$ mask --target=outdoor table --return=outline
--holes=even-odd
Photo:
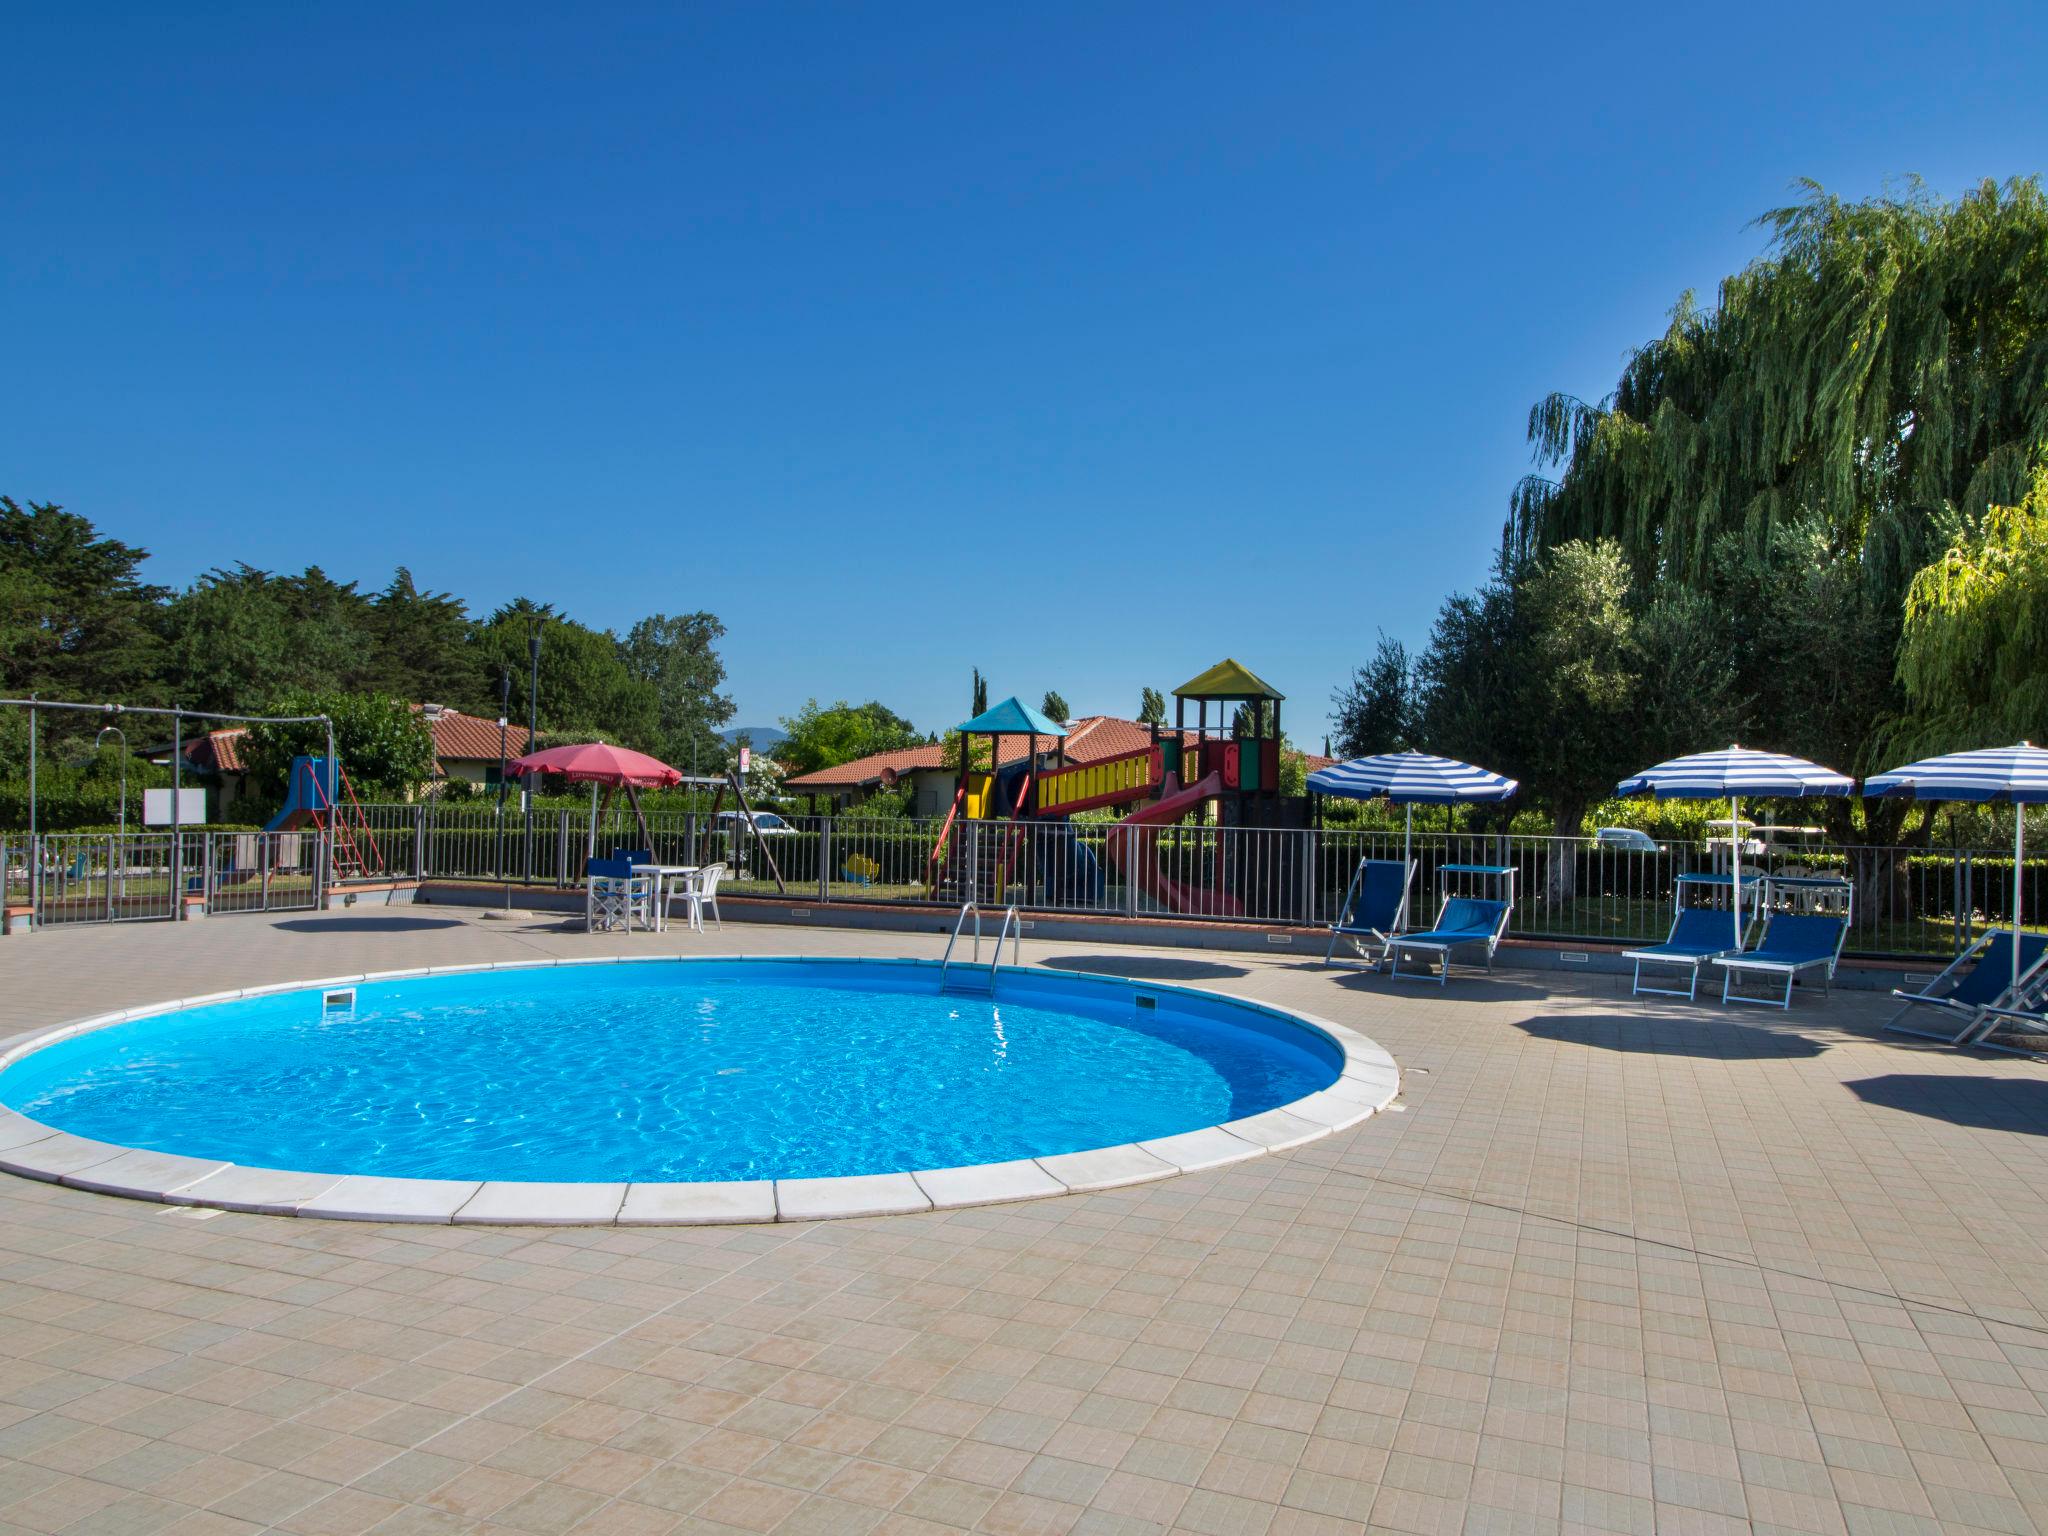
[[[653,899],[656,932],[665,931],[666,912],[670,890],[677,879],[685,879],[698,873],[701,866],[694,864],[672,865],[635,863],[630,867],[633,874],[640,875],[652,875],[654,882]]]

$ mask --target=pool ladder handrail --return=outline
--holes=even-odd
[[[973,947],[971,960],[963,964],[980,965],[979,955],[982,940],[981,907],[971,900],[963,903],[942,957],[940,991],[946,991],[953,951],[970,916],[973,920]],[[1021,920],[1017,906],[1013,904],[1007,908],[995,942],[993,959],[987,965],[988,993],[994,995],[997,971],[1000,965],[1004,939],[1009,938],[1012,944],[1012,964],[1021,964]]]

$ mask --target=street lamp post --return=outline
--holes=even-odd
[[[545,614],[536,612],[527,614],[529,662],[529,708],[527,754],[533,752],[536,745],[538,671]],[[533,835],[531,798],[532,778],[529,774],[524,803],[524,879],[530,886],[532,879]]]
[[[512,914],[511,882],[503,856],[504,828],[503,824],[506,792],[506,769],[508,757],[508,725],[512,680],[510,670],[507,666],[503,671],[501,681],[501,709],[498,721],[500,736],[499,776],[496,815],[497,829],[496,869],[505,882],[505,895],[503,915],[509,918]]]
[[[112,733],[120,737],[122,752],[119,786],[117,857],[121,893],[125,898],[125,876],[127,860],[126,837],[126,786],[128,747],[124,731],[120,726],[109,725],[101,727],[96,735],[94,744],[96,754],[106,734]]]

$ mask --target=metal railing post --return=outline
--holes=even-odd
[[[1960,954],[1966,946],[1968,930],[1968,900],[1973,887],[1969,872],[1969,854],[1965,852],[1952,856],[1952,872],[1954,891],[1952,907],[1953,953]]]
[[[1139,907],[1138,899],[1139,887],[1137,864],[1139,845],[1138,827],[1126,824],[1114,829],[1124,834],[1126,842],[1124,866],[1125,880],[1124,906],[1127,915],[1137,916]]]
[[[818,898],[821,903],[831,901],[830,874],[832,867],[833,820],[828,816],[820,819],[817,837]]]

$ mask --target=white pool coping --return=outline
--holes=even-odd
[[[1268,1016],[1324,1037],[1341,1055],[1338,1078],[1323,1090],[1243,1119],[1147,1141],[981,1165],[835,1177],[715,1182],[580,1183],[447,1180],[306,1172],[251,1166],[89,1140],[0,1107],[0,1171],[84,1190],[142,1200],[259,1214],[359,1221],[512,1225],[697,1225],[804,1221],[929,1212],[1097,1191],[1213,1169],[1293,1149],[1357,1125],[1393,1102],[1400,1092],[1400,1069],[1386,1050],[1356,1030],[1310,1014],[1216,990],[1044,967],[1002,966],[994,974],[1104,982],[1141,993],[1191,996]],[[57,1042],[111,1025],[244,998],[477,971],[542,970],[571,965],[672,963],[881,965],[934,969],[939,962],[909,958],[782,955],[623,955],[412,968],[233,989],[93,1015],[45,1031],[0,1052],[0,1069]]]

